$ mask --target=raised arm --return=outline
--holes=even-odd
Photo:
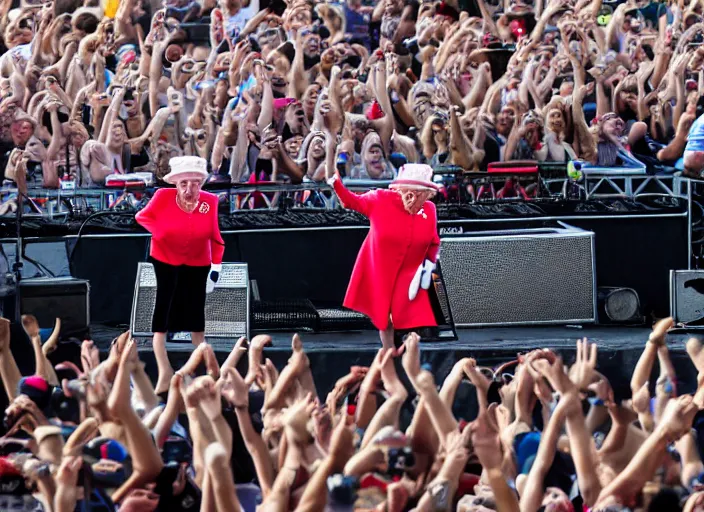
[[[0,318],[0,375],[9,403],[17,396],[17,387],[22,376],[10,348],[10,323],[8,319]]]
[[[559,403],[542,434],[537,454],[528,476],[520,502],[520,512],[534,512],[538,510],[541,504],[544,492],[544,480],[553,462],[557,448],[557,442],[564,423],[568,407],[574,405],[572,398],[563,397]]]
[[[347,189],[334,169],[336,146],[333,136],[328,132],[326,132],[326,173],[338,198],[344,207],[358,212],[365,216],[369,217],[371,213],[378,196],[378,191],[370,191],[360,195],[352,192]]]
[[[230,404],[234,408],[245,445],[253,460],[259,483],[264,499],[268,496],[272,488],[275,474],[272,459],[262,438],[253,427],[249,411],[249,399],[247,386],[235,368],[224,368],[222,377],[225,381],[222,390],[222,395]]]

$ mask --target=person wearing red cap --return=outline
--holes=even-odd
[[[335,150],[333,137],[328,134],[327,146],[328,158],[327,173],[329,180],[342,204],[368,217],[370,221],[370,230],[359,252],[344,302],[344,306],[367,315],[379,332],[384,348],[394,348],[394,329],[437,326],[427,291],[439,252],[440,242],[437,230],[437,219],[435,206],[430,200],[438,190],[432,179],[433,169],[423,164],[405,164],[388,190],[374,190],[361,195],[354,194],[346,188],[337,174],[333,175]]]
[[[163,178],[167,183],[176,184],[176,189],[159,189],[147,206],[136,215],[136,221],[152,234],[150,257],[156,275],[157,289],[152,325],[154,350],[159,366],[159,380],[156,391],[166,391],[172,373],[165,348],[166,332],[192,332],[192,343],[197,345],[204,340],[206,294],[213,290],[221,271],[224,246],[218,223],[218,196],[199,190],[208,175],[206,168],[207,162],[199,157],[185,156],[170,159],[171,172]]]

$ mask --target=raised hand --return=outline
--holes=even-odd
[[[222,396],[235,408],[247,408],[249,403],[249,396],[248,387],[241,375],[233,368],[228,368],[223,371],[221,378],[224,382],[221,389]]]
[[[5,415],[9,424],[16,426],[15,423],[21,420],[26,420],[26,424],[32,429],[37,426],[48,425],[49,423],[46,417],[32,400],[27,395],[18,395],[12,402],[5,411]]]
[[[487,410],[481,410],[476,420],[470,424],[467,428],[471,429],[471,438],[474,450],[483,468],[489,469],[496,468],[500,468],[503,460],[500,432],[497,414],[497,404],[490,404]]]
[[[333,425],[333,421],[331,411],[325,406],[321,407],[318,407],[313,411],[312,416],[314,427],[314,435],[319,445],[325,450],[329,450],[329,447],[331,440]]]
[[[394,396],[404,400],[407,398],[408,394],[406,389],[398,377],[393,362],[394,350],[387,350],[381,362],[381,377],[386,390]]]
[[[108,361],[109,366],[113,367],[119,364],[121,359],[122,354],[127,343],[130,337],[130,331],[123,333],[115,339],[113,341],[109,352]]]
[[[205,348],[204,359],[207,373],[212,379],[217,380],[220,375],[220,367],[218,363],[217,358],[211,345],[207,343],[207,347]]]
[[[221,396],[221,391],[224,381],[217,384],[211,376],[201,376],[194,382],[193,387],[197,388],[199,406],[209,420],[213,420],[222,415]]]
[[[647,414],[650,410],[650,400],[649,383],[647,380],[642,387],[633,395],[632,400],[632,404],[633,410],[640,414]]]
[[[472,358],[464,359],[463,368],[464,372],[470,381],[477,389],[485,395],[488,393],[491,382],[491,380],[481,371],[477,368],[476,360]]]
[[[698,407],[693,401],[691,395],[684,395],[677,398],[669,400],[667,404],[657,427],[657,432],[664,436],[670,443],[676,441],[691,429],[694,417],[698,411]]]
[[[258,386],[267,393],[273,389],[279,377],[279,373],[270,359],[266,359],[265,363],[259,367],[259,373],[257,379]]]
[[[434,379],[431,373],[424,370],[419,372],[414,380],[414,384],[420,394],[421,393],[436,390],[436,384]]]
[[[366,378],[370,371],[370,368],[362,367],[356,366],[358,367],[352,367],[350,372],[336,381],[334,388],[339,388],[347,392],[354,389],[362,380]]]
[[[316,404],[311,394],[309,394],[303,399],[298,401],[286,411],[283,420],[287,430],[296,442],[304,446],[311,436],[307,429],[307,423],[313,412],[316,408]]]
[[[696,368],[699,374],[704,374],[704,350],[702,350],[702,344],[698,338],[691,337],[686,343],[686,351],[692,362]]]
[[[119,422],[121,417],[135,414],[132,408],[131,399],[130,378],[134,360],[137,358],[137,351],[136,342],[131,338],[125,346],[120,359],[119,366],[108,401],[108,407],[115,420]]]
[[[293,353],[288,363],[292,365],[295,375],[305,370],[310,367],[310,362],[304,350],[302,340],[298,334],[294,334],[292,340],[292,349]]]
[[[243,355],[247,353],[248,347],[248,341],[246,337],[240,337],[233,347],[227,359],[223,364],[221,368],[221,373],[225,368],[230,367],[235,368],[238,364]]]
[[[31,338],[40,336],[40,330],[38,322],[35,316],[31,315],[21,315],[21,322],[25,333]]]
[[[266,335],[258,335],[253,338],[250,343],[249,354],[248,353],[249,364],[248,371],[245,377],[245,382],[249,385],[255,382],[256,378],[260,373],[260,366],[262,362],[262,356],[264,348],[272,345],[272,340],[270,336]]]
[[[655,324],[651,333],[648,341],[656,345],[660,346],[665,344],[667,332],[674,327],[674,321],[672,317],[662,319]]]
[[[605,377],[601,376],[601,378],[596,382],[591,384],[588,389],[594,392],[597,399],[601,400],[607,408],[615,403],[613,390],[609,382]]]
[[[458,459],[468,458],[471,446],[471,438],[472,432],[471,428],[466,428],[461,432],[456,430],[451,432],[447,435],[445,445],[444,445],[446,457]]]
[[[581,390],[586,389],[592,381],[597,362],[597,345],[594,343],[590,344],[586,338],[577,341],[577,358],[575,363],[570,370],[570,378],[575,385]]]
[[[188,360],[178,372],[185,376],[194,374],[201,363],[205,363],[207,367],[207,358],[209,357],[207,354],[209,348],[212,352],[212,348],[208,343],[202,342],[193,351]]]
[[[51,335],[43,345],[42,350],[45,356],[47,356],[51,353],[55,351],[58,346],[59,339],[59,335],[61,330],[61,322],[60,318],[55,318],[55,325]]]
[[[212,399],[211,389],[216,385],[211,376],[202,376],[194,379],[184,376],[179,383],[180,392],[187,409],[195,409],[201,407],[201,403]],[[210,406],[216,407],[212,403],[208,402],[203,412],[207,414],[214,411],[205,410]],[[218,389],[218,399],[220,394]],[[216,413],[213,417],[217,417]]]
[[[84,373],[89,373],[99,366],[100,362],[99,355],[99,350],[92,340],[84,340],[81,345],[81,361]]]
[[[60,486],[68,488],[72,488],[75,490],[78,480],[79,471],[83,464],[83,459],[79,456],[65,456],[62,461],[55,476],[56,483]]]
[[[421,373],[420,352],[420,336],[415,333],[410,333],[406,338],[404,343],[405,349],[402,359],[402,365],[408,376],[412,381]]]
[[[554,363],[550,364],[544,359],[539,359],[529,362],[535,370],[548,380],[550,384],[556,391],[562,395],[574,392],[575,394],[577,390],[574,384],[570,381],[569,377],[565,374],[562,360],[559,356]]]

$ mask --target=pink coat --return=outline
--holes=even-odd
[[[401,329],[435,326],[436,322],[426,290],[421,289],[413,301],[409,301],[408,294],[410,283],[421,263],[426,259],[436,262],[440,241],[437,232],[437,218],[435,205],[428,200],[419,214],[411,215],[405,210],[400,194],[390,190],[374,190],[361,195],[350,192],[338,178],[333,185],[334,189],[343,205],[368,217],[370,221],[370,230],[359,252],[344,301],[344,306],[367,315],[377,329],[384,330],[388,325],[390,315],[394,328]]]
[[[194,212],[186,213],[178,205],[176,201],[177,190],[173,188],[158,189],[145,208],[136,214],[136,221],[152,234],[150,255],[159,261],[172,265],[207,266],[212,263],[221,264],[225,246],[219,229],[218,218],[218,199],[216,195],[204,191],[200,191],[199,204]]]

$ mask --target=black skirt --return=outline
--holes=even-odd
[[[150,262],[153,264],[157,283],[156,299],[152,323],[152,332],[159,333],[174,332],[203,332],[205,328],[205,315],[206,283],[211,266],[175,266],[150,258]]]

